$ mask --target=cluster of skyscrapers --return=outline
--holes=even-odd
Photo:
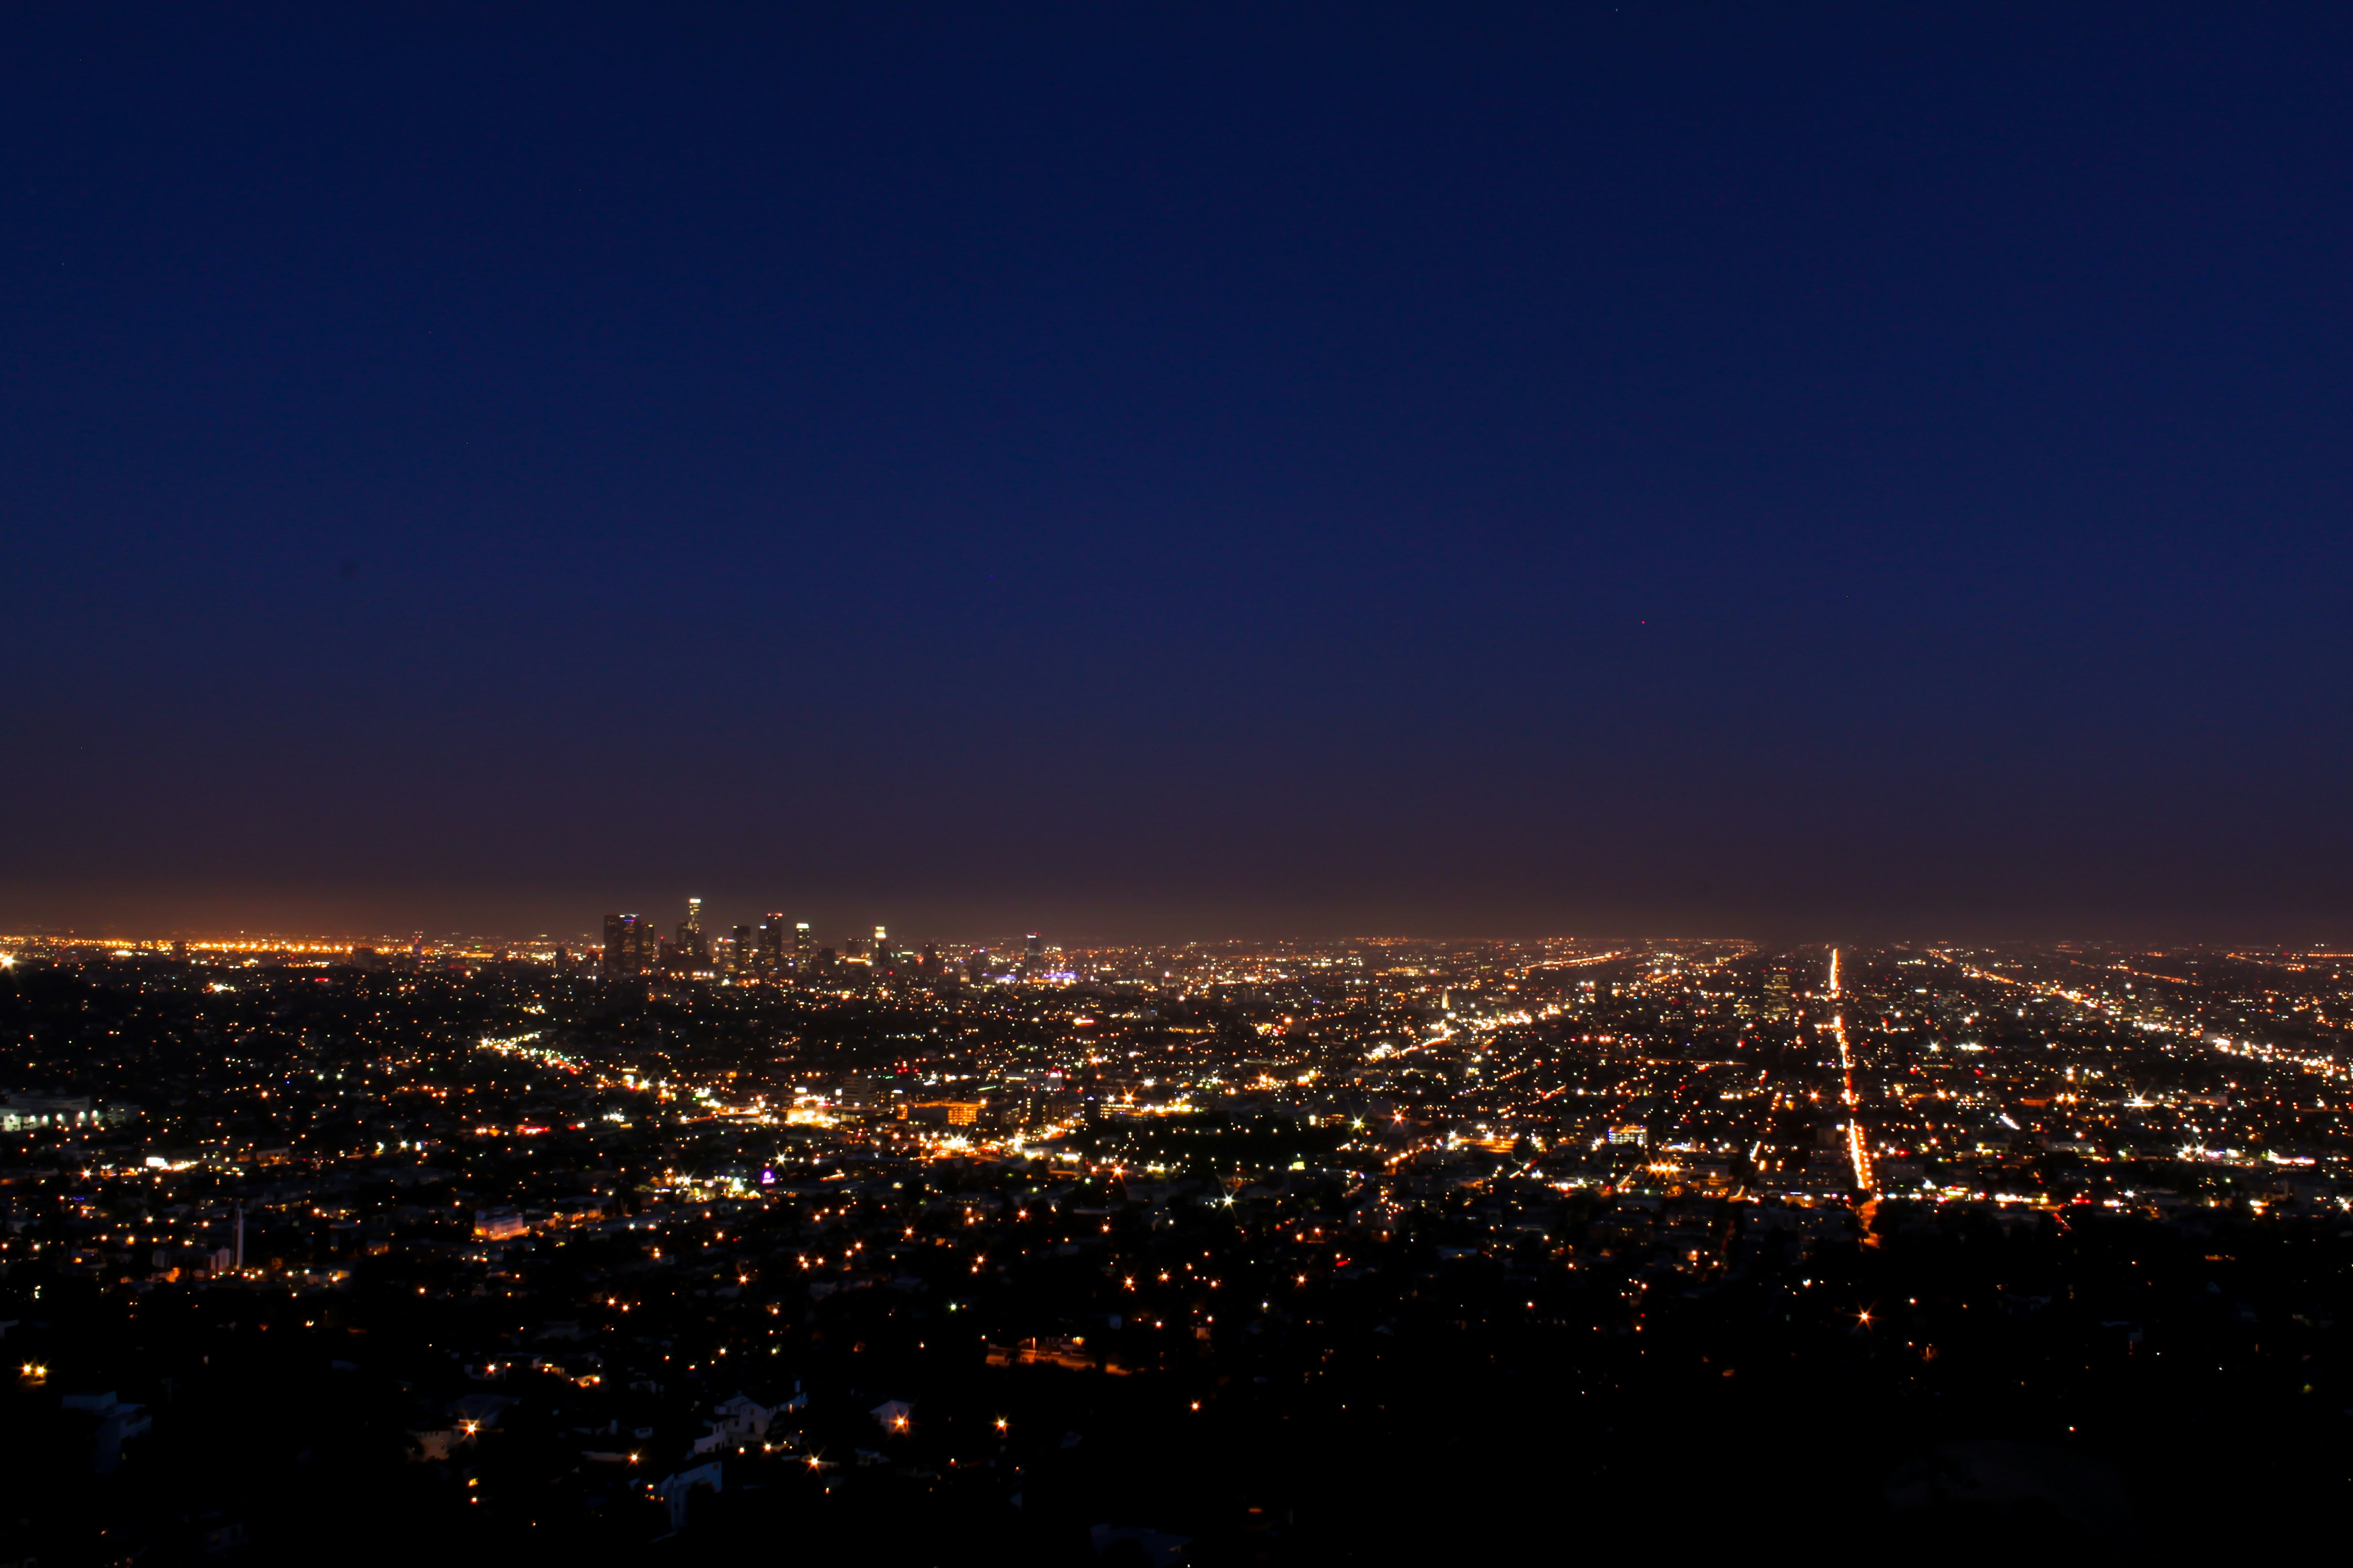
[[[605,916],[602,969],[609,979],[648,974],[715,977],[722,974],[775,975],[808,969],[818,957],[808,922],[788,923],[783,912],[770,912],[756,925],[736,924],[727,937],[715,941],[703,925],[702,899],[689,899],[687,914],[665,938],[651,917],[635,913],[615,913]],[[883,928],[876,928],[878,943],[884,939]]]
[[[733,924],[725,936],[715,936],[704,928],[702,898],[691,898],[685,916],[665,938],[651,917],[635,913],[608,913],[605,918],[601,970],[607,979],[656,975],[680,979],[776,979],[831,974],[858,964],[873,973],[903,972],[917,978],[945,977],[951,965],[932,944],[912,953],[894,944],[885,925],[875,925],[871,938],[854,935],[840,949],[817,947],[808,921],[789,922],[782,912],[769,912],[756,924]],[[1039,932],[1027,933],[1021,973],[1034,975],[1043,972],[1045,953]],[[987,949],[975,949],[963,962],[975,979],[989,967]]]

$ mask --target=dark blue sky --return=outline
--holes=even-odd
[[[849,5],[797,8],[16,7],[0,18],[0,600],[11,656],[0,705],[0,921],[130,926],[274,921],[581,929],[609,907],[777,908],[924,936],[1355,931],[2123,932],[2336,940],[2349,928],[2353,15],[2334,7],[1038,5],[927,9]]]

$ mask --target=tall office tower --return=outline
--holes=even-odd
[[[760,968],[764,973],[775,974],[783,968],[785,923],[782,912],[772,912],[766,915],[759,931]]]
[[[652,956],[650,922],[635,913],[606,916],[603,968],[607,978],[632,976],[645,972]]]
[[[677,967],[687,969],[708,966],[712,956],[710,943],[703,932],[702,922],[702,899],[690,898],[687,917],[676,928],[674,947],[672,956]]]
[[[875,961],[879,964],[886,963],[893,956],[886,926],[878,923],[874,929],[872,953]]]
[[[739,923],[732,928],[731,950],[728,958],[729,973],[750,973],[754,965],[755,952],[753,942],[752,928]]]
[[[1041,934],[1033,931],[1026,935],[1025,963],[1033,973],[1042,969],[1043,952]]]
[[[806,967],[814,954],[813,940],[809,922],[797,922],[794,928],[793,952],[797,967]]]

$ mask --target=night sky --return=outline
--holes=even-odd
[[[832,936],[883,920],[905,938],[1635,933],[2352,940],[2353,11],[2285,6],[1091,5],[978,7],[11,7],[0,27],[0,922],[137,931],[243,924],[581,931],[609,909],[786,910]]]

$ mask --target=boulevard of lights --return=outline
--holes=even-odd
[[[581,945],[245,937],[181,943],[0,937],[1,1316],[22,1410],[102,1384],[124,1400],[111,1475],[159,1474],[203,1429],[172,1414],[223,1353],[267,1327],[374,1392],[375,1464],[430,1505],[528,1529],[676,1532],[712,1497],[766,1490],[849,1510],[909,1505],[1044,1529],[1046,1481],[1110,1402],[1237,1444],[1272,1423],[1400,1421],[1399,1357],[1522,1353],[1546,1366],[1554,1402],[1633,1399],[1649,1359],[1686,1342],[1715,1377],[1736,1300],[1863,1364],[1907,1400],[1969,1365],[1970,1320],[2031,1314],[2073,1375],[2156,1376],[2161,1357],[2330,1399],[2333,1320],[2308,1269],[2276,1301],[2227,1278],[2261,1246],[2337,1237],[2353,1205],[2346,1121],[2353,954],[2057,946],[1765,949],[1736,941],[1357,942],[1043,950],[940,946],[922,962],[712,959],[680,973],[607,973]],[[2010,1246],[1997,1277],[1926,1287],[1901,1270],[1968,1236]],[[2143,1254],[2176,1256],[2217,1321],[2167,1319]],[[2137,1297],[2025,1257],[2086,1256],[2095,1242],[2130,1254]],[[2081,1394],[2049,1390],[2047,1426],[2063,1441],[2096,1418]],[[1226,1522],[1187,1516],[1189,1531],[1261,1529],[1264,1500]]]

